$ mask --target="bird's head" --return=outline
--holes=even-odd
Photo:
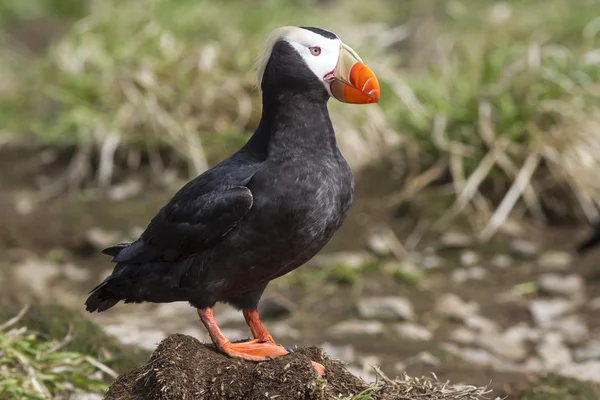
[[[331,96],[342,102],[360,104],[375,103],[379,101],[380,89],[376,76],[362,61],[353,49],[346,45],[333,33],[319,28],[287,26],[276,29],[269,35],[256,63],[259,86],[265,93],[271,90],[290,89],[296,92],[303,91],[325,99]]]

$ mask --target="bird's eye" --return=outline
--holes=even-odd
[[[311,46],[313,47],[309,47],[309,49],[312,55],[315,56],[319,56],[321,53],[321,48],[318,46]]]

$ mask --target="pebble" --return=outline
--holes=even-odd
[[[335,345],[325,342],[321,346],[324,351],[329,357],[333,359],[337,359],[342,361],[348,363],[354,362],[356,358],[356,353],[354,347],[350,345],[343,345],[339,346]]]
[[[462,268],[454,270],[451,276],[452,282],[459,284],[464,282],[468,280],[482,280],[486,279],[487,275],[487,271],[483,268],[479,266],[475,266],[467,268]]]
[[[572,378],[583,381],[588,381],[600,383],[600,361],[589,361],[582,363],[578,363],[567,365],[563,367],[557,371],[560,375],[567,377]]]
[[[453,348],[445,345],[445,350],[454,355],[467,362],[480,366],[491,366],[499,364],[501,360],[499,360],[489,352],[487,350],[467,347],[468,348]]]
[[[87,242],[93,247],[97,249],[103,249],[112,245],[116,244],[120,242],[121,235],[117,232],[107,231],[99,227],[95,227],[86,231],[84,235]]]
[[[451,332],[449,337],[453,341],[465,345],[469,345],[475,343],[477,338],[477,334],[471,330],[463,327],[459,327]]]
[[[369,252],[364,251],[362,252],[340,252],[325,254],[319,254],[310,261],[310,265],[318,267],[331,267],[337,265],[344,265],[351,269],[359,269],[368,264],[376,261],[375,257]]]
[[[510,340],[521,342],[536,342],[540,339],[541,335],[540,331],[536,329],[531,327],[525,323],[520,323],[509,328],[504,331],[504,336]]]
[[[477,332],[491,333],[498,332],[499,330],[497,323],[490,319],[480,315],[474,314],[475,315],[470,315],[466,317],[464,321],[465,325]]]
[[[478,304],[473,302],[466,302],[456,295],[454,294],[448,293],[440,296],[437,300],[435,306],[435,312],[439,315],[446,317],[450,319],[462,322],[468,317],[477,313],[479,308]]]
[[[587,305],[587,308],[593,311],[597,311],[600,310],[600,296],[589,301]]]
[[[542,268],[548,270],[563,271],[567,269],[572,262],[573,256],[569,253],[561,251],[547,251],[540,255],[537,261],[538,265]]]
[[[495,355],[511,361],[519,361],[524,359],[527,354],[527,350],[522,342],[510,339],[503,335],[499,334],[482,334],[477,337],[476,343],[480,346],[488,350]]]
[[[363,318],[372,319],[372,318],[379,319],[408,320],[413,319],[414,315],[412,304],[406,298],[400,297],[393,297],[375,297],[359,299],[357,305],[359,317]]]
[[[445,248],[460,248],[467,247],[473,243],[471,236],[460,232],[454,231],[447,231],[439,237],[439,241],[440,245]]]
[[[112,185],[108,191],[108,197],[112,200],[124,200],[136,196],[142,192],[143,188],[142,184],[139,180],[131,179],[119,184]]]
[[[158,343],[166,337],[166,333],[163,331],[152,329],[139,329],[139,327],[128,326],[123,324],[116,324],[114,325],[106,325],[102,328],[109,334],[117,338],[122,344],[129,345],[135,345],[149,351],[154,351]]]
[[[273,298],[269,298],[263,299],[260,303],[259,308],[259,312],[261,319],[266,320],[270,320],[284,318],[290,315],[295,307],[294,308],[294,303],[287,299],[282,297],[277,297]]]
[[[576,361],[581,362],[583,361],[598,360],[600,361],[600,340],[596,340],[589,342],[584,346],[578,348],[574,350],[574,357]]]
[[[536,325],[542,327],[548,327],[553,321],[575,309],[575,304],[571,301],[564,299],[533,299],[528,305],[529,310]]]
[[[384,325],[379,321],[351,320],[346,320],[348,321],[343,321],[331,327],[330,331],[333,336],[340,337],[348,336],[369,335],[378,335],[383,333],[384,329]]]
[[[425,351],[421,351],[414,357],[410,358],[407,362],[412,365],[416,364],[434,367],[438,367],[441,365],[441,361],[435,356],[429,352]]]
[[[550,370],[555,370],[559,368],[572,363],[573,361],[570,351],[563,343],[561,335],[555,332],[550,332],[543,337],[537,347],[537,352],[541,359],[544,366]]]
[[[422,268],[427,270],[429,269],[433,269],[438,268],[443,265],[444,261],[444,259],[437,255],[433,254],[431,255],[427,255],[422,257],[419,264]]]
[[[513,239],[508,245],[508,249],[511,254],[523,257],[531,257],[538,253],[539,249],[537,244],[523,239]]]
[[[554,273],[547,273],[540,276],[538,280],[538,287],[542,293],[550,295],[556,295],[574,297],[583,295],[585,291],[585,285],[581,276],[574,274],[570,274],[566,276]]]
[[[588,339],[589,335],[589,331],[588,327],[580,317],[576,315],[572,315],[561,319],[552,324],[552,328],[561,333],[566,342],[570,344],[575,344],[580,343]]]
[[[460,255],[460,261],[463,266],[471,266],[479,262],[480,260],[480,256],[475,252],[471,250],[464,250]]]
[[[405,363],[401,362],[396,362],[394,365],[394,369],[396,373],[401,374],[403,374],[405,371],[406,373],[407,366]]]
[[[377,256],[382,257],[390,255],[392,252],[389,246],[389,244],[384,235],[380,233],[375,233],[370,235],[367,241],[367,248],[371,251]]]
[[[68,399],[71,400],[102,400],[103,396],[99,394],[95,393],[91,393],[82,391],[78,389],[73,393],[69,395]]]
[[[273,337],[282,338],[288,338],[294,340],[298,340],[301,336],[301,332],[297,329],[291,326],[284,322],[280,321],[275,323],[270,323],[269,327],[269,331],[270,331]]]
[[[411,323],[401,323],[394,326],[394,328],[398,335],[404,339],[416,341],[430,341],[433,337],[433,333],[426,328],[420,325]]]
[[[507,255],[503,254],[496,254],[490,261],[491,264],[496,267],[502,269],[510,267],[512,265],[513,261],[511,257]]]

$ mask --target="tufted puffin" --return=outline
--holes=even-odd
[[[287,26],[276,29],[269,35],[256,63],[259,86],[262,92],[262,117],[256,130],[243,147],[226,159],[183,186],[157,214],[137,240],[112,246],[102,251],[116,264],[112,273],[91,292],[85,304],[88,312],[105,311],[122,300],[126,303],[187,301],[196,309],[216,348],[229,356],[252,361],[262,361],[287,354],[291,351],[277,344],[259,319],[257,306],[263,292],[270,281],[295,269],[311,259],[330,239],[343,222],[354,197],[354,180],[351,170],[339,150],[327,107],[330,96],[344,103],[364,104],[379,102],[380,89],[377,78],[354,51],[331,32],[320,28]],[[254,339],[233,344],[222,333],[213,316],[212,307],[218,302],[227,303],[242,311]],[[318,373],[326,373],[321,365],[313,363]]]

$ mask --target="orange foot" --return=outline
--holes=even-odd
[[[222,352],[233,358],[238,358],[250,361],[260,362],[268,360],[294,352],[292,350],[263,339],[254,339],[244,342],[230,343],[223,343],[220,349]],[[324,366],[316,362],[311,361],[314,368],[319,375],[324,376],[326,375],[326,370]]]

